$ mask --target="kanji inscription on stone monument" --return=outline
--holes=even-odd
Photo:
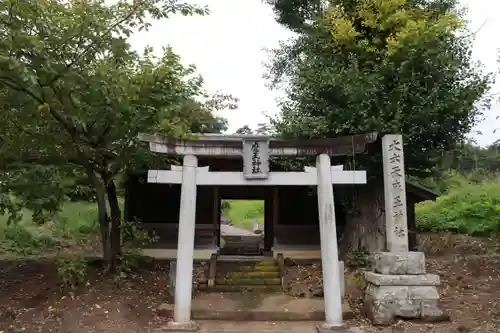
[[[244,169],[243,171],[245,179],[267,179],[269,172],[269,142],[267,138],[261,139],[254,138],[250,139],[245,139],[243,142],[243,157]]]
[[[406,203],[406,192],[404,166],[403,141],[401,135],[387,135],[382,138],[383,154],[383,162],[385,189],[385,205],[386,221],[387,247],[390,252],[404,252],[408,251],[408,233]]]

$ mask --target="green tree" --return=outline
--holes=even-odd
[[[270,135],[272,131],[272,130],[271,126],[267,123],[258,123],[256,127],[256,130],[253,130],[249,125],[245,125],[236,130],[235,134],[240,135]]]
[[[183,67],[178,56],[168,47],[158,56],[148,47],[140,54],[131,48],[128,38],[134,30],[147,29],[150,25],[149,19],[163,19],[174,13],[191,14],[205,14],[208,10],[175,0],[120,0],[109,6],[103,0],[86,1],[76,0],[41,0],[27,1],[7,0],[0,3],[0,92],[3,96],[0,102],[1,129],[5,138],[2,151],[4,187],[8,188],[12,173],[23,175],[27,172],[26,164],[34,168],[34,177],[51,183],[63,174],[85,173],[96,194],[104,258],[109,262],[108,269],[112,270],[120,248],[120,232],[121,212],[118,204],[115,177],[124,170],[142,167],[148,163],[159,162],[137,139],[139,132],[159,132],[176,137],[186,137],[192,130],[204,132],[219,131],[226,127],[225,120],[211,116],[214,109],[234,106],[232,97],[219,94],[210,96],[202,88],[202,79],[196,75],[194,67]],[[45,194],[52,199],[43,209],[53,209],[60,200],[46,190]],[[29,182],[23,187],[10,186],[21,194],[35,191]],[[0,208],[13,208],[7,199]]]
[[[277,22],[296,32],[302,33],[309,28],[310,24],[316,17],[319,14],[323,11],[325,2],[320,0],[266,0],[264,1],[271,5],[274,10]]]
[[[249,125],[244,125],[236,130],[235,134],[240,135],[249,135],[253,134],[253,131]]]
[[[281,113],[272,123],[280,136],[305,138],[318,137],[334,137],[376,131],[382,135],[386,133],[403,133],[405,143],[405,161],[408,174],[424,176],[431,171],[436,161],[436,152],[452,149],[457,142],[462,142],[480,113],[482,99],[489,86],[489,77],[481,72],[470,59],[471,34],[468,34],[454,0],[334,0],[320,3],[316,6],[305,6],[306,2],[294,0],[280,0],[274,8],[279,21],[298,32],[298,36],[274,51],[270,68],[271,84],[286,91],[287,97],[281,106]],[[342,242],[342,253],[352,249],[375,251],[385,248],[384,209],[380,149],[376,148],[367,155],[355,157],[356,167],[368,169],[369,181],[366,186],[354,188],[349,201],[354,203]]]

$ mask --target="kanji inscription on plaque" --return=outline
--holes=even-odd
[[[245,179],[267,179],[269,174],[269,143],[268,139],[255,139],[245,139],[243,142],[243,154],[244,170],[243,170]]]

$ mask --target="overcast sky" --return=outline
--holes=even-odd
[[[271,8],[260,0],[191,0],[191,2],[209,6],[211,14],[205,17],[175,17],[155,23],[149,31],[135,34],[132,41],[134,47],[139,48],[149,45],[160,51],[162,46],[169,45],[182,57],[184,63],[196,65],[198,71],[204,78],[206,87],[210,92],[221,91],[232,94],[240,100],[238,110],[222,113],[229,121],[229,133],[246,124],[254,125],[264,120],[263,111],[274,115],[277,111],[276,99],[280,96],[278,92],[269,90],[263,77],[265,70],[263,63],[270,58],[264,49],[276,47],[280,41],[289,38],[292,34],[275,22]],[[461,4],[468,7],[468,19],[471,30],[477,32],[473,52],[474,59],[483,63],[486,72],[497,72],[497,51],[500,47],[500,0],[461,0]],[[493,132],[500,125],[496,118],[500,113],[500,104],[496,103],[491,110],[486,112],[486,119],[479,124],[477,129],[482,135],[474,134],[475,139],[482,145],[489,144],[498,137]],[[500,85],[493,86],[493,93],[500,92]]]

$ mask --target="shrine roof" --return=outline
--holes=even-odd
[[[356,135],[333,138],[321,139],[291,140],[261,135],[237,135],[215,134],[194,134],[193,138],[180,140],[166,137],[161,135],[144,133],[139,135],[139,140],[149,143],[151,151],[171,155],[184,155],[191,154],[201,156],[241,157],[243,152],[243,143],[247,141],[267,141],[269,145],[269,155],[276,156],[307,156],[325,153],[331,156],[343,156],[356,154],[365,152],[367,144],[374,142],[378,137],[377,133],[360,134]]]
[[[420,202],[428,200],[436,200],[441,194],[414,182],[407,180],[406,183],[406,188],[407,192],[414,194],[416,199],[417,199],[416,202]]]

